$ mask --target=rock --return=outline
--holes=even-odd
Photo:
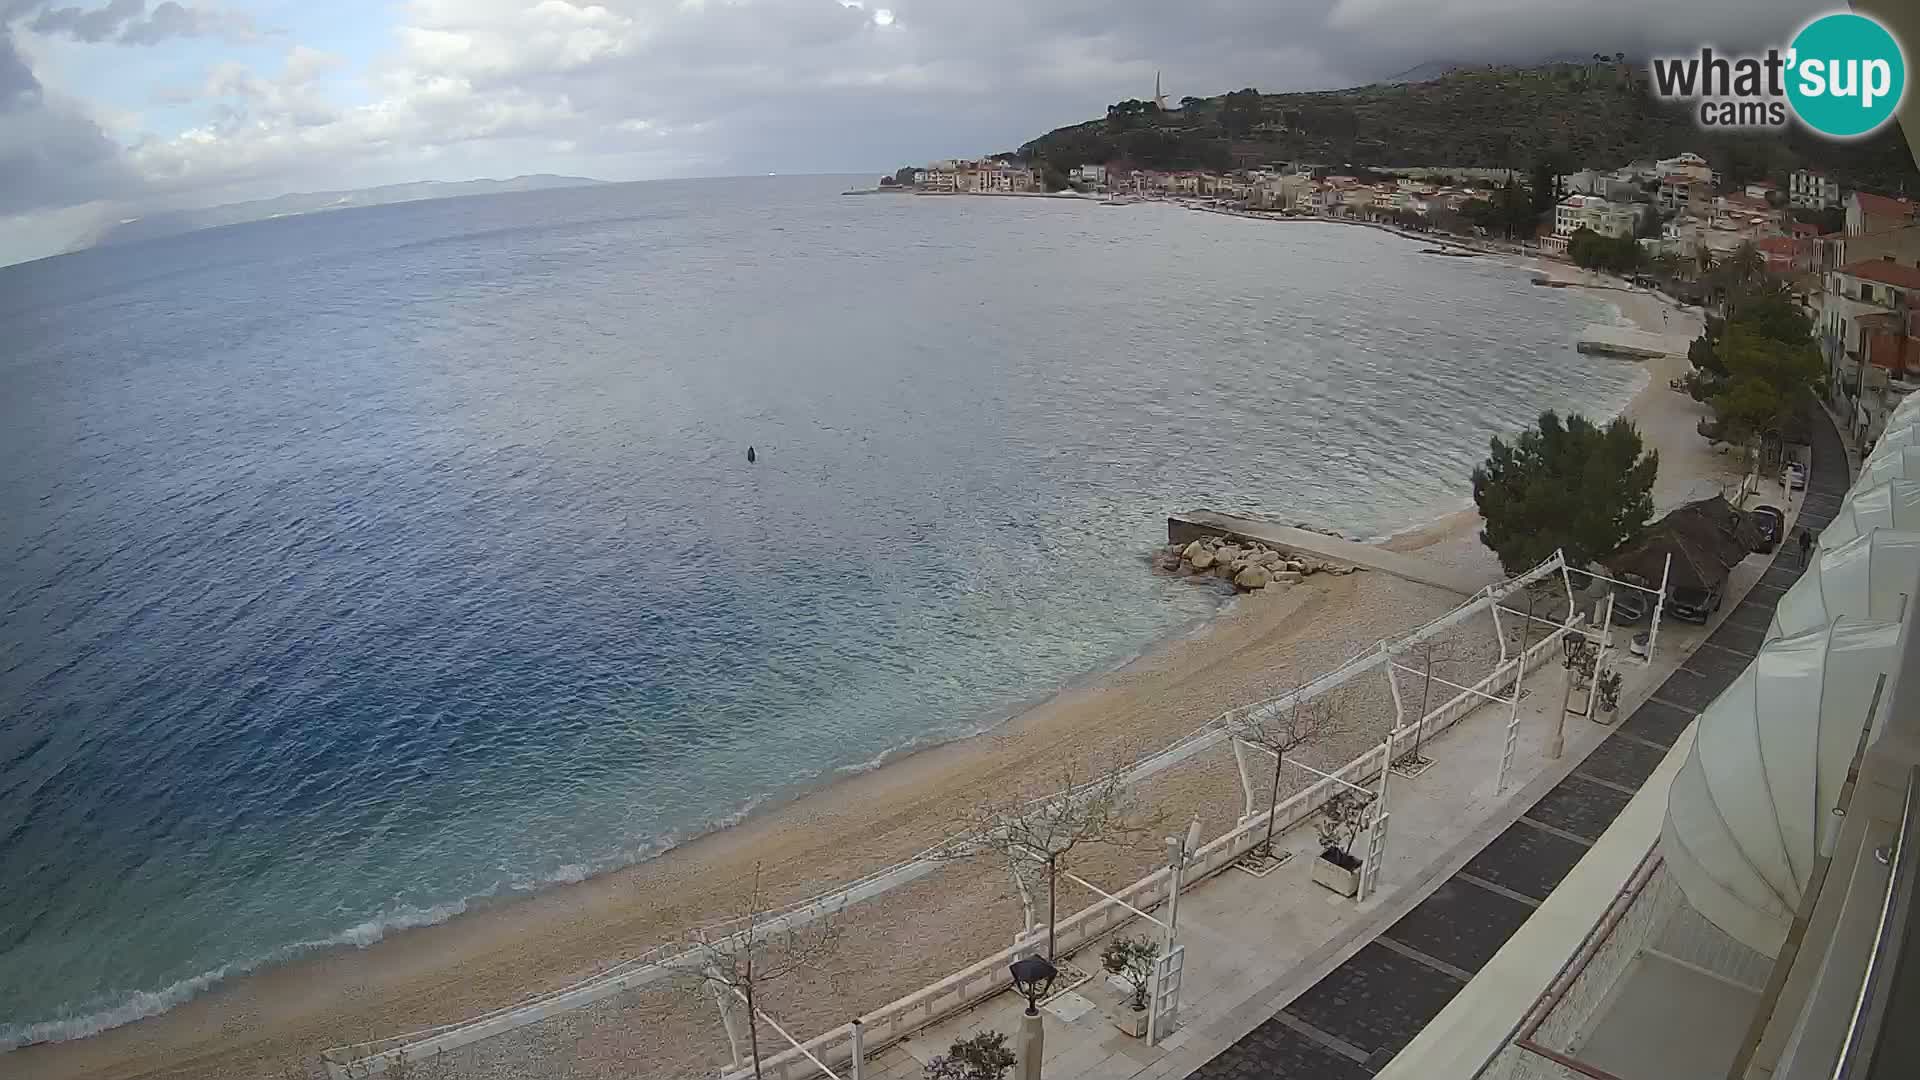
[[[1212,572],[1217,577],[1226,580],[1231,580],[1234,576],[1235,572],[1229,564],[1220,562],[1216,562]]]
[[[1304,574],[1308,572],[1307,564],[1299,561],[1286,561],[1283,566],[1283,570],[1297,574]]]
[[[1188,553],[1187,560],[1196,571],[1204,571],[1213,566],[1216,560],[1216,556],[1212,550],[1204,548]]]
[[[1164,551],[1156,553],[1152,561],[1155,570],[1170,571],[1175,569],[1181,565],[1181,560],[1177,554]]]
[[[1253,557],[1253,561],[1261,565],[1269,566],[1281,560],[1279,553],[1269,550],[1261,550]]]
[[[1187,545],[1180,553],[1181,557],[1189,561],[1193,560],[1198,553],[1206,549],[1202,540],[1194,540]]]
[[[1304,576],[1300,573],[1289,569],[1271,573],[1270,578],[1272,583],[1290,584],[1299,581]]]
[[[1263,588],[1269,584],[1270,578],[1269,572],[1262,566],[1255,564],[1251,564],[1239,571],[1234,578],[1234,583],[1237,587],[1250,590]]]
[[[1235,546],[1227,545],[1216,549],[1216,558],[1222,562],[1230,563],[1240,558],[1243,554],[1242,550]]]

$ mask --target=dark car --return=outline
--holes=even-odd
[[[1652,604],[1652,597],[1649,593],[1630,588],[1619,588],[1614,591],[1611,618],[1612,624],[1618,626],[1631,626],[1645,621],[1650,613]]]
[[[1675,586],[1670,591],[1666,611],[1676,618],[1693,623],[1705,623],[1721,605],[1723,584],[1717,583],[1706,588]]]
[[[1768,505],[1754,507],[1749,513],[1760,537],[1753,550],[1760,552],[1772,552],[1781,540],[1784,527],[1785,514],[1780,508]]]

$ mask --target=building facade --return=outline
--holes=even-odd
[[[1795,208],[1822,210],[1840,205],[1841,199],[1838,182],[1817,170],[1797,170],[1790,175],[1789,204]]]

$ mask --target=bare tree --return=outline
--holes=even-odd
[[[1420,703],[1415,716],[1417,726],[1415,742],[1411,750],[1392,764],[1405,768],[1423,764],[1424,719],[1430,707],[1436,665],[1454,663],[1462,658],[1458,642],[1453,639],[1442,640],[1430,636],[1418,643],[1414,650],[1421,667],[1420,680]]]
[[[731,1020],[736,1000],[744,1007],[753,1076],[762,1077],[758,1029],[763,988],[801,971],[821,971],[840,942],[840,908],[815,912],[803,919],[793,912],[770,912],[760,883],[760,867],[758,863],[738,902],[735,917],[690,932],[683,966],[675,968],[679,981],[699,992],[711,994],[723,1013],[730,1040],[737,1038]]]
[[[1268,751],[1274,760],[1267,827],[1264,839],[1255,852],[1264,858],[1271,858],[1281,777],[1286,755],[1307,743],[1347,730],[1353,726],[1344,685],[1329,686],[1308,698],[1302,683],[1293,690],[1290,703],[1283,705],[1267,704],[1248,708],[1229,715],[1227,723],[1232,738]]]
[[[1058,874],[1074,865],[1077,850],[1086,846],[1140,847],[1152,838],[1159,816],[1135,805],[1125,789],[1126,766],[1114,766],[1087,779],[1068,766],[1059,770],[1049,795],[1035,799],[1012,798],[981,803],[964,818],[961,835],[940,850],[941,858],[960,859],[991,855],[1004,859],[1009,877],[1019,893],[1031,924],[1032,894],[1040,872],[1044,869],[1048,895],[1048,960],[1054,961]]]

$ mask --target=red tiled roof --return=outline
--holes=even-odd
[[[1871,281],[1887,284],[1909,289],[1920,289],[1920,267],[1909,266],[1882,259],[1872,259],[1855,262],[1840,268],[1837,272]]]
[[[1861,192],[1856,193],[1863,215],[1869,218],[1890,219],[1904,219],[1912,217],[1916,211],[1911,201]]]
[[[1776,253],[1791,256],[1796,248],[1794,238],[1782,236],[1773,236],[1760,239],[1755,242],[1756,247],[1763,252]]]

